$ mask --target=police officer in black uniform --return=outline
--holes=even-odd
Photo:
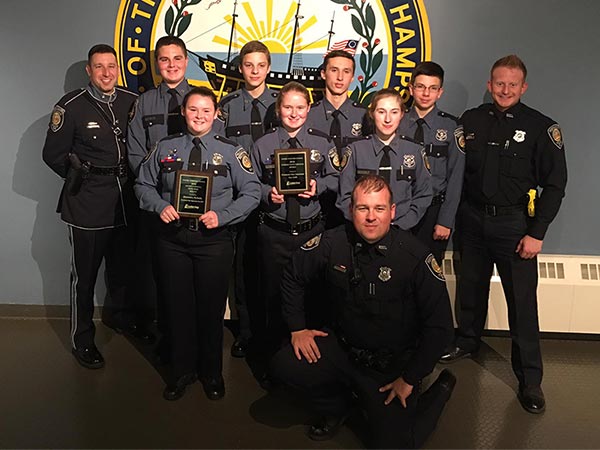
[[[309,113],[307,122],[310,128],[320,130],[329,136],[335,147],[328,156],[333,166],[339,173],[343,168],[343,163],[348,162],[344,158],[344,148],[350,144],[359,140],[370,133],[371,126],[366,109],[359,103],[348,98],[348,90],[354,78],[355,68],[355,60],[351,54],[342,50],[333,50],[325,55],[321,72],[321,76],[325,82],[325,98],[313,104]],[[321,202],[326,223],[326,228],[331,228],[343,223],[343,215],[335,206],[338,192],[328,192],[321,195]]]
[[[162,139],[141,165],[135,189],[142,208],[155,214],[158,224],[158,243],[157,247],[160,282],[167,309],[168,327],[171,332],[171,371],[163,395],[166,400],[177,400],[184,394],[187,386],[199,377],[208,398],[214,400],[224,397],[225,389],[222,372],[223,320],[227,296],[229,275],[233,257],[234,233],[229,226],[243,221],[258,205],[260,194],[260,184],[253,170],[248,153],[235,143],[211,131],[217,109],[216,98],[211,90],[205,87],[195,87],[184,98],[182,108],[189,132]],[[176,177],[180,170],[207,173],[213,178],[207,198],[210,202],[209,209],[196,217],[179,216],[185,212],[176,197],[177,188]],[[178,186],[186,190],[186,184],[182,183]]]
[[[537,299],[537,256],[541,250],[548,227],[558,212],[565,190],[567,175],[564,146],[560,127],[554,121],[519,101],[527,89],[525,64],[516,56],[510,55],[497,60],[492,67],[488,88],[494,102],[465,112],[461,119],[466,143],[466,161],[464,187],[464,202],[461,207],[462,245],[462,271],[458,288],[459,308],[457,312],[458,329],[454,347],[442,357],[442,362],[449,362],[470,356],[478,350],[487,312],[490,278],[495,264],[499,273],[507,302],[509,324],[512,341],[512,366],[519,383],[518,398],[526,412],[541,413],[545,408],[545,400],[541,387],[543,369],[539,338]],[[542,187],[541,195],[535,200],[537,188]]]
[[[277,123],[275,110],[276,92],[266,86],[266,78],[271,68],[271,55],[266,45],[259,41],[249,41],[241,48],[239,56],[239,68],[245,82],[244,87],[229,94],[220,101],[219,108],[223,131],[227,137],[250,151],[255,141],[264,135],[266,131],[274,127]],[[245,357],[248,350],[249,341],[256,329],[257,317],[260,313],[257,303],[257,282],[258,276],[256,246],[257,213],[253,213],[244,223],[239,225],[236,241],[235,270],[235,306],[239,321],[239,331],[231,347],[231,354],[235,357]],[[217,122],[216,132],[220,132],[220,123]]]
[[[95,329],[93,321],[95,283],[101,262],[105,260],[108,292],[111,298],[104,304],[103,321],[118,332],[125,333],[147,340],[149,336],[135,324],[134,312],[136,293],[130,273],[132,258],[133,239],[130,222],[134,219],[136,207],[132,188],[134,179],[128,171],[125,145],[125,133],[128,116],[137,95],[115,86],[119,71],[115,50],[107,44],[97,44],[89,50],[86,71],[91,81],[87,87],[66,94],[54,107],[43,151],[43,159],[52,170],[66,180],[60,196],[58,211],[68,227],[72,252],[70,301],[71,305],[71,338],[72,351],[78,362],[86,368],[95,369],[104,367],[104,360],[94,343]]]
[[[443,94],[444,70],[436,62],[426,61],[418,64],[413,71],[409,88],[413,100],[413,104],[400,123],[399,134],[411,136],[414,140],[425,144],[425,162],[431,167],[432,201],[425,214],[413,230],[420,240],[431,249],[437,261],[441,264],[451,232],[455,227],[455,217],[461,196],[464,170],[464,140],[461,126],[457,125],[457,118],[437,108],[436,102]]]
[[[366,413],[371,434],[370,446],[377,448],[419,448],[433,429],[454,387],[456,378],[445,370],[426,392],[421,393],[421,380],[431,372],[452,335],[452,316],[444,279],[440,269],[430,251],[410,233],[390,226],[395,214],[391,190],[381,177],[369,175],[359,180],[352,194],[352,223],[329,230],[305,243],[285,269],[282,281],[283,314],[291,332],[291,346],[284,347],[275,357],[272,364],[273,375],[301,390],[311,399],[314,409],[323,416],[307,433],[314,440],[330,439],[348,415],[356,397],[360,406]],[[310,329],[306,323],[303,294],[306,286],[324,271],[330,296],[334,304],[334,329]]]
[[[386,88],[377,92],[373,97],[369,110],[375,129],[373,134],[345,148],[343,156],[344,166],[340,175],[339,193],[336,205],[349,221],[351,219],[350,212],[351,193],[355,183],[361,176],[377,174],[383,177],[389,184],[394,195],[396,216],[393,223],[405,230],[410,230],[420,221],[431,202],[431,176],[426,166],[421,144],[406,136],[401,135],[397,130],[404,113],[401,97],[396,89]]]

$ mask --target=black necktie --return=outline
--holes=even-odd
[[[391,167],[391,163],[389,153],[392,147],[385,145],[382,150],[383,150],[383,154],[380,161],[378,173],[389,185],[390,182],[390,176],[392,168]]]
[[[413,137],[415,141],[420,143],[424,143],[424,130],[423,125],[425,124],[425,120],[421,118],[420,118],[416,120],[417,126],[417,128]]]
[[[201,139],[198,137],[194,137],[192,141],[194,145],[190,153],[188,164],[188,170],[193,171],[201,171],[202,157]]]
[[[184,119],[183,118],[177,96],[177,91],[172,88],[167,91],[171,97],[169,101],[168,110],[168,119],[167,124],[168,128],[167,132],[169,136],[170,135],[180,133],[185,131]]]
[[[252,101],[251,118],[251,122],[250,126],[252,138],[254,142],[264,135],[264,129],[258,105],[261,102],[257,99],[253,99]]]
[[[332,113],[332,121],[329,134],[333,140],[337,150],[338,156],[342,157],[340,154],[342,145],[341,129],[341,125],[339,117],[340,111],[335,109]]]
[[[504,144],[499,142],[495,142],[490,139],[487,145],[485,160],[483,168],[482,193],[489,199],[497,193],[499,185],[500,153]],[[499,133],[498,129],[502,127],[505,116],[504,114],[493,110],[496,120],[492,125],[490,129],[490,136],[497,136]]]
[[[286,220],[293,228],[300,220],[300,206],[297,195],[290,195],[286,197]],[[298,144],[297,138],[293,137],[288,139],[289,147],[292,148],[298,148]]]

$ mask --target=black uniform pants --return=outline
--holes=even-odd
[[[515,251],[520,240],[527,232],[527,218],[524,212],[520,212],[492,217],[466,203],[461,206],[462,246],[462,268],[458,289],[458,308],[457,312],[458,330],[456,344],[465,350],[474,351],[478,349],[487,314],[491,275],[495,263],[500,276],[508,308],[508,319],[512,344],[511,360],[513,369],[520,384],[528,386],[537,386],[541,384],[543,370],[540,346],[537,301],[537,258],[527,260],[520,257]]]
[[[447,391],[441,391],[436,385],[421,395],[419,385],[415,386],[413,392],[407,399],[407,408],[403,407],[397,398],[388,405],[383,404],[390,392],[379,393],[379,388],[395,380],[397,375],[383,374],[371,369],[357,366],[350,359],[348,354],[340,345],[333,331],[326,337],[317,337],[316,341],[322,355],[317,363],[310,364],[304,359],[298,361],[290,344],[284,347],[272,359],[271,368],[273,376],[296,389],[309,398],[316,412],[321,415],[341,417],[346,414],[353,404],[352,391],[357,395],[359,404],[366,414],[371,435],[370,448],[420,448],[435,427],[449,396]]]
[[[260,260],[260,294],[263,300],[264,308],[263,332],[267,347],[266,351],[271,356],[278,347],[282,339],[288,336],[289,332],[282,318],[281,305],[281,295],[280,286],[282,273],[285,265],[289,263],[293,252],[298,249],[306,242],[325,230],[322,222],[307,231],[296,236],[273,228],[266,224],[259,224],[258,231],[258,236]]]
[[[223,319],[227,297],[229,277],[233,259],[233,235],[227,228],[193,231],[181,226],[163,224],[159,228],[157,250],[161,280],[159,284],[166,302],[167,318],[169,322],[171,351],[172,377],[173,382],[185,375],[196,373],[202,378],[219,378],[222,372],[223,336]]]
[[[102,260],[105,259],[105,270],[108,293],[110,297],[104,310],[103,318],[107,323],[130,320],[136,305],[137,294],[132,284],[132,278],[130,271],[132,266],[133,244],[128,228],[124,226],[116,228],[97,230],[88,230],[68,226],[71,249],[70,296],[71,312],[71,343],[74,348],[84,348],[94,345],[95,327],[93,322],[94,304],[94,292],[98,273]]]
[[[234,281],[235,307],[239,321],[239,337],[247,340],[252,336],[253,332],[252,327],[255,321],[255,314],[257,298],[258,280],[257,233],[258,214],[255,210],[243,223],[238,225],[238,231],[236,237],[234,273]]]
[[[448,240],[434,240],[433,237],[434,228],[437,223],[439,212],[442,204],[440,203],[434,205],[430,205],[422,218],[416,226],[412,230],[419,240],[429,248],[440,265],[443,264],[444,255],[448,244]]]

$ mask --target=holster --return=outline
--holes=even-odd
[[[79,192],[84,181],[89,176],[90,166],[86,160],[83,164],[75,152],[68,155],[69,161],[69,167],[65,182],[65,187],[70,195],[75,195]]]

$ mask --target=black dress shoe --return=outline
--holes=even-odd
[[[306,435],[312,440],[317,441],[324,441],[332,439],[337,433],[340,427],[344,424],[348,417],[348,414],[339,417],[329,416],[324,416],[320,418],[316,424],[311,425]]]
[[[91,369],[99,369],[104,367],[105,363],[104,358],[95,346],[89,347],[83,347],[76,349],[72,347],[72,353],[75,357],[79,364],[86,368]]]
[[[238,358],[242,358],[246,357],[248,348],[248,340],[244,338],[239,338],[238,336],[232,345],[231,350],[231,356]]]
[[[150,344],[154,343],[155,339],[154,334],[150,332],[147,328],[133,323],[127,323],[123,324],[106,324],[117,333],[133,338],[144,344]]]
[[[174,384],[168,384],[165,388],[163,392],[163,399],[170,401],[174,401],[180,399],[184,394],[187,387],[195,382],[197,378],[195,374],[189,374],[179,378]]]
[[[524,386],[526,387],[519,388],[518,399],[523,407],[527,412],[535,414],[539,414],[545,411],[545,398],[542,390],[540,386],[536,386],[530,387]]]
[[[202,380],[203,388],[207,398],[210,400],[218,400],[224,397],[225,393],[225,388],[224,381],[222,377],[218,378],[213,378]]]
[[[472,356],[472,352],[463,349],[459,347],[455,346],[449,351],[442,355],[439,360],[440,363],[451,363],[457,361],[461,359],[468,358]]]
[[[432,385],[433,386],[437,386],[438,389],[445,391],[451,394],[456,384],[457,380],[453,373],[447,369],[444,369]]]

